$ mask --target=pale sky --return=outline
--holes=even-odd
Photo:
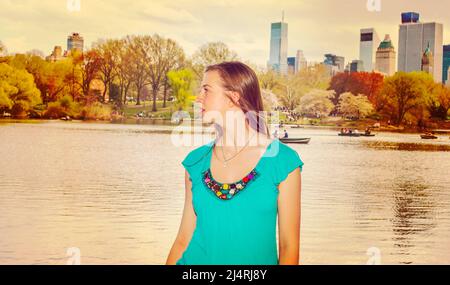
[[[396,49],[398,45],[398,28],[401,12],[414,11],[421,13],[421,22],[438,22],[444,24],[444,44],[450,44],[450,0],[381,0],[381,11],[368,11],[366,0],[180,0],[81,0],[81,11],[70,11],[66,2],[79,0],[0,0],[0,39],[11,53],[25,52],[32,49],[38,49],[49,55],[55,45],[61,45],[65,50],[67,36],[72,32],[79,32],[85,39],[85,47],[89,48],[93,42],[100,38],[119,38],[128,34],[156,34],[176,40],[189,56],[204,43],[212,41],[221,41],[237,52],[240,58],[264,66],[269,58],[270,40],[270,24],[281,20],[282,9],[285,11],[285,22],[289,24],[288,45],[289,56],[294,56],[297,49],[302,49],[308,61],[322,61],[324,53],[332,53],[346,57],[346,62],[359,57],[359,28],[375,27],[381,39],[386,33],[390,34]]]

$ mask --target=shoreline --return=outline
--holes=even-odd
[[[107,124],[141,125],[167,125],[175,127],[181,125],[172,123],[170,119],[147,118],[143,119],[132,118],[128,118],[123,121],[103,120],[75,120],[75,119],[67,121],[59,119],[22,119],[0,118],[0,124],[21,123],[41,123],[50,122],[83,123],[90,124],[94,123]],[[356,129],[361,132],[369,125],[362,122],[353,122],[358,125],[342,126],[342,124],[313,124],[315,125],[307,124],[299,124],[291,123],[282,125],[279,129],[285,128],[288,130],[293,129],[292,126],[299,126],[301,127],[296,129],[321,129],[334,130],[338,131],[342,128],[347,128]],[[371,127],[372,132],[385,132],[411,134],[420,134],[425,133],[415,129],[402,127],[396,127],[391,125],[389,126],[382,126],[377,128]],[[428,129],[437,134],[450,134],[450,128],[440,127],[436,129]]]

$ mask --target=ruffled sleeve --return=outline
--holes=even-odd
[[[278,186],[281,182],[285,180],[290,173],[299,167],[302,172],[304,163],[299,155],[295,150],[288,146],[283,143],[280,143],[279,153],[276,160],[277,164],[274,168],[275,168],[275,184]]]
[[[201,177],[201,175],[203,163],[208,154],[208,151],[211,149],[212,143],[207,144],[190,151],[181,163],[188,173],[191,181],[195,181],[197,177]]]

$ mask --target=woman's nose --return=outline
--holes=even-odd
[[[198,103],[203,103],[203,101],[204,97],[203,94],[199,93],[201,94],[197,95],[195,102]]]

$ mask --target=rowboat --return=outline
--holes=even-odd
[[[361,133],[338,133],[339,136],[347,136],[354,137],[358,137],[362,135]]]
[[[294,125],[290,126],[290,128],[305,128],[303,126],[297,125]]]
[[[310,142],[311,138],[280,138],[280,141],[284,143],[301,144],[308,144]]]
[[[434,135],[430,134],[425,134],[420,136],[422,137],[420,138],[425,139],[437,139],[438,137]]]

